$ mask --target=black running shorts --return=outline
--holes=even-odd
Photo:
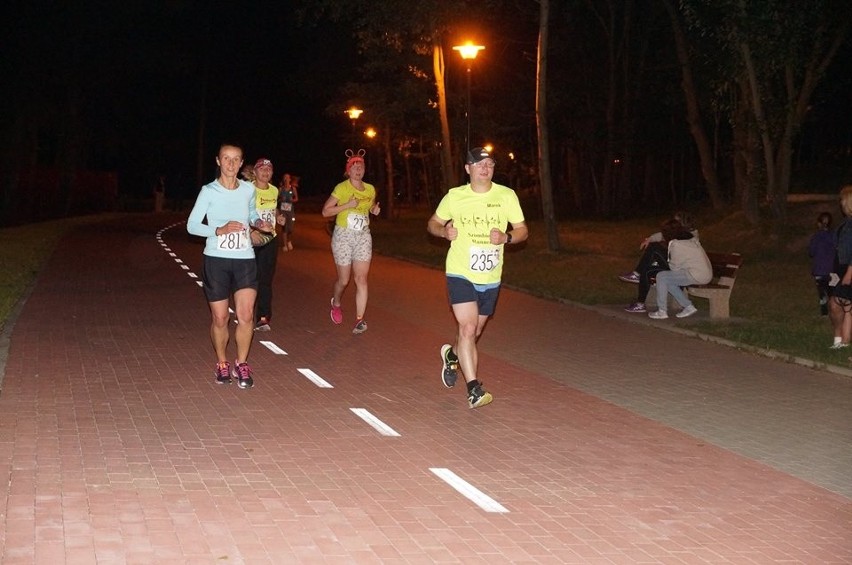
[[[203,272],[204,292],[208,302],[215,302],[228,299],[234,292],[246,288],[257,289],[257,270],[255,258],[245,259],[230,259],[203,255]]]
[[[471,302],[477,302],[479,315],[486,316],[492,316],[495,310],[500,288],[499,287],[492,288],[482,291],[477,290],[471,282],[463,278],[449,276],[446,277],[449,300],[451,304],[455,304]]]

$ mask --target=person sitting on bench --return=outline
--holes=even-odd
[[[697,310],[685,293],[682,287],[697,284],[707,284],[713,279],[713,269],[709,258],[698,240],[691,232],[675,221],[670,221],[663,226],[663,236],[668,242],[668,261],[669,269],[656,273],[656,286],[657,310],[648,314],[651,319],[668,319],[667,308],[669,293],[683,309],[675,315],[681,318],[693,315]]]

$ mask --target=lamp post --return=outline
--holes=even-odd
[[[373,144],[378,134],[377,130],[371,126],[365,129],[363,133],[367,140],[368,149],[371,151],[374,149]],[[378,178],[375,170],[376,164],[376,159],[374,155],[373,157],[367,161],[369,170],[369,174],[370,178],[374,179]]]
[[[471,121],[470,117],[471,105],[471,68],[473,60],[477,57],[479,51],[486,48],[480,45],[474,45],[472,41],[467,41],[462,45],[454,46],[453,49],[459,52],[466,65],[467,99],[467,108],[466,112],[467,124],[467,130],[465,142],[467,151],[470,149],[470,125]]]
[[[351,138],[352,148],[354,151],[357,140],[355,129],[357,120],[363,112],[363,110],[353,106],[344,111],[345,114],[347,114],[351,122],[352,129]]]

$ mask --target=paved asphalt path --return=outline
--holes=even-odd
[[[591,309],[539,299],[506,289],[481,341],[481,376],[496,400],[482,409],[468,410],[462,385],[447,391],[440,382],[439,348],[454,332],[441,272],[398,260],[375,256],[370,276],[369,331],[353,336],[354,287],[344,295],[344,325],[332,325],[327,310],[334,270],[326,237],[318,221],[300,217],[293,251],[279,254],[271,332],[257,334],[250,358],[257,386],[249,391],[213,384],[208,310],[197,280],[202,248],[176,215],[130,215],[71,232],[59,245],[13,325],[0,398],[0,498],[0,560],[1,564],[512,563],[675,564],[852,563],[852,380],[626,320]]]

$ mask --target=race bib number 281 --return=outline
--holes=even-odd
[[[490,272],[498,267],[500,259],[500,252],[498,247],[483,247],[471,246],[469,249],[469,267],[471,271],[478,272]]]
[[[235,251],[248,249],[251,245],[249,234],[249,229],[247,228],[240,231],[227,233],[217,236],[217,248],[223,251]]]

